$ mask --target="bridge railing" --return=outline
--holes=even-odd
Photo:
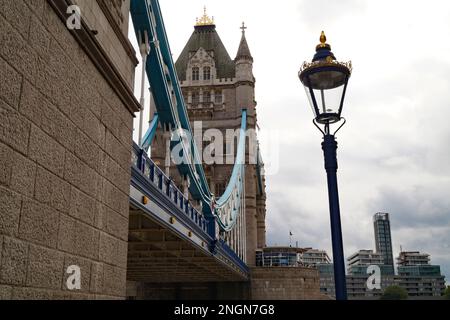
[[[189,200],[185,197],[184,193],[180,191],[171,178],[166,175],[148,156],[145,151],[135,144],[133,145],[132,160],[132,165],[141,172],[142,175],[155,186],[159,189],[162,194],[182,211],[189,219],[206,233],[208,230],[208,222],[204,217],[197,209],[193,207]]]

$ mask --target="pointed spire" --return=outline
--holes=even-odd
[[[236,59],[234,60],[243,59],[248,59],[252,61],[253,61],[253,58],[250,51],[248,44],[246,40],[245,34],[245,30],[247,29],[244,22],[242,22],[242,27],[240,28],[242,31],[242,36],[237,54]]]

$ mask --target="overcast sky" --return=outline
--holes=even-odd
[[[398,255],[400,245],[405,250],[416,250],[431,253],[432,263],[441,265],[443,273],[450,278],[450,129],[448,123],[450,115],[450,1],[378,0],[285,0],[279,1],[257,0],[159,0],[175,61],[191,34],[196,18],[202,15],[204,4],[215,19],[218,32],[231,57],[235,57],[241,34],[240,27],[243,20],[248,26],[246,34],[253,57],[261,141],[267,146],[263,153],[266,161],[278,153],[279,171],[267,176],[267,239],[269,245],[289,245],[289,229],[294,233],[293,242],[298,241],[300,246],[324,249],[331,255],[328,202],[320,134],[312,124],[312,113],[297,75],[302,61],[311,60],[323,29],[338,60],[353,62],[354,68],[343,113],[349,122],[338,134],[339,181],[345,257],[360,249],[375,249],[372,216],[377,212],[390,212],[394,254]],[[267,136],[280,136],[276,149],[268,143]]]

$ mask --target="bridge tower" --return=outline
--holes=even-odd
[[[212,151],[213,156],[223,155],[223,162],[203,163],[210,189],[218,198],[224,192],[231,175],[234,163],[228,160],[234,158],[236,146],[232,147],[232,143],[226,141],[227,131],[240,129],[241,109],[247,109],[249,138],[247,144],[245,188],[246,224],[246,263],[251,266],[255,264],[255,253],[256,249],[265,247],[265,187],[264,176],[257,174],[263,164],[257,164],[258,152],[258,146],[256,134],[257,120],[255,93],[255,78],[253,74],[253,59],[247,41],[245,33],[246,26],[242,25],[242,35],[238,51],[235,60],[231,58],[221,40],[213,20],[207,16],[205,11],[204,16],[198,19],[193,32],[176,62],[177,71],[192,127],[196,128],[201,124],[203,134],[210,129],[219,130],[224,138],[223,150]],[[157,139],[151,156],[164,163],[165,153],[164,143],[159,143]],[[203,154],[212,154],[208,148],[210,141],[197,141],[199,148]],[[183,181],[177,181],[181,186]],[[205,136],[203,140],[208,140]]]

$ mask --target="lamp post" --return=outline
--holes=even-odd
[[[315,117],[313,121],[314,125],[323,133],[324,139],[322,143],[322,148],[324,153],[325,167],[327,174],[330,216],[332,239],[336,300],[347,300],[345,268],[340,213],[337,179],[337,171],[338,167],[336,154],[337,150],[337,143],[334,135],[342,128],[346,121],[341,115],[347,87],[348,81],[351,75],[352,69],[351,62],[346,63],[338,62],[331,50],[330,45],[326,43],[326,37],[323,31],[320,38],[320,43],[316,48],[316,53],[311,63],[306,62],[302,65],[299,75],[300,80],[304,86]],[[333,134],[330,130],[331,125],[341,123],[342,123]]]

